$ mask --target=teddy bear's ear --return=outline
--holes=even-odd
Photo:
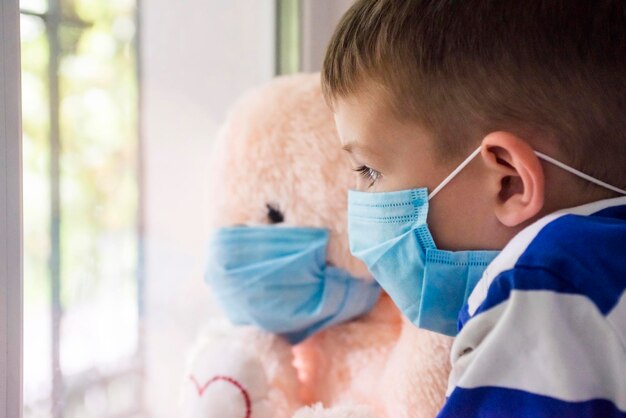
[[[284,220],[284,215],[280,210],[277,205],[272,203],[269,203],[265,205],[268,210],[267,216],[270,223],[271,224],[275,224],[282,223]]]

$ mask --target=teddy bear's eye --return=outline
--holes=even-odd
[[[268,210],[268,219],[271,224],[275,224],[280,223],[284,221],[284,214],[280,211],[276,205],[272,204],[266,204],[266,206]]]

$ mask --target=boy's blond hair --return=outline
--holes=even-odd
[[[504,130],[518,134],[540,149],[546,140],[555,145],[564,161],[591,175],[626,188],[626,0],[358,0],[342,18],[328,46],[322,72],[322,88],[331,107],[336,99],[356,92],[366,84],[380,86],[389,104],[399,118],[418,122],[436,139],[440,156],[445,159],[465,153],[489,132]]]

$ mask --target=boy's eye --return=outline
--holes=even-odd
[[[377,180],[381,177],[381,173],[377,171],[366,166],[361,166],[353,170],[357,172],[368,181],[369,181],[369,185],[368,188],[373,186]]]

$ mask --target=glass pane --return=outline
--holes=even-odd
[[[135,62],[132,42],[134,31],[132,7],[121,14],[117,2],[72,1],[63,3],[65,16],[78,16],[83,23],[68,22],[59,28],[60,47],[59,76],[60,87],[61,179],[63,224],[61,232],[62,264],[61,297],[64,314],[61,329],[60,363],[67,390],[66,417],[93,417],[119,414],[135,407],[138,380],[128,370],[138,373],[137,352],[138,344],[137,241],[137,100]],[[114,387],[126,387],[123,392]]]
[[[63,14],[60,25],[53,26],[57,20],[22,15],[22,30],[24,150],[25,298],[25,340],[24,401],[26,418],[50,418],[133,417],[140,413],[142,362],[140,353],[138,272],[138,136],[137,127],[138,99],[134,41],[135,1],[75,1],[61,3]],[[55,243],[51,233],[55,178],[51,176],[51,161],[59,161],[60,242]],[[60,254],[60,293],[57,301],[52,290],[51,256],[55,251]],[[56,151],[50,144],[55,131],[57,125],[60,148]],[[60,321],[57,329],[51,316],[56,303]],[[58,100],[53,92],[58,84]],[[61,368],[52,370],[56,361]],[[54,384],[54,375],[62,379]]]
[[[50,203],[49,145],[48,46],[44,22],[39,17],[21,16],[23,129],[24,235],[24,385],[25,417],[46,416],[39,413],[50,409],[49,396],[51,389],[51,346],[50,279],[48,265],[50,254]]]
[[[20,0],[20,9],[26,12],[41,14],[45,13],[48,9],[48,0]]]
[[[122,17],[132,17],[136,8],[136,0],[110,0],[106,1],[100,0],[57,0],[60,4],[62,15],[69,20],[78,20],[90,23],[97,22],[104,24],[104,19],[113,17],[115,19]]]
[[[136,348],[137,312],[135,276],[136,264],[136,140],[134,106],[135,102],[133,63],[108,31],[95,27],[79,33],[71,28],[62,28],[61,32],[64,54],[60,62],[61,97],[60,112],[63,155],[62,160],[62,210],[65,220],[62,231],[63,265],[62,297],[65,313],[62,355],[63,373],[71,374],[110,364],[122,356],[134,354]],[[93,349],[85,349],[86,342]]]

